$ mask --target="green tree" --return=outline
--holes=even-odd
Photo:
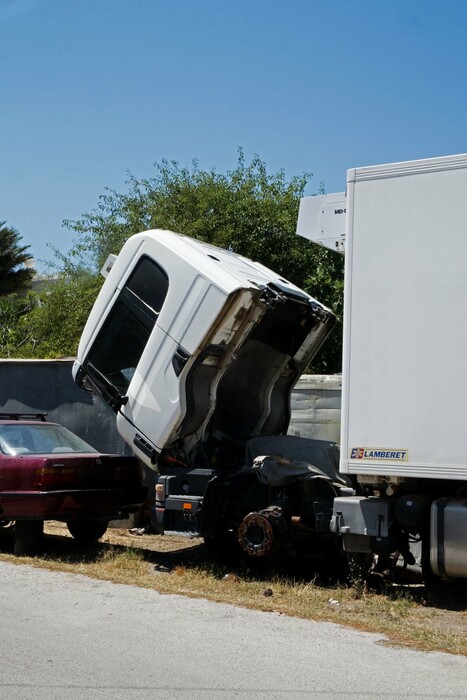
[[[23,321],[37,304],[35,293],[30,292],[25,296],[20,296],[15,294],[11,294],[0,296],[0,357],[6,358],[17,357],[21,357],[24,346],[28,341],[29,337],[27,326]]]
[[[101,277],[80,270],[73,276],[63,274],[46,284],[39,294],[35,295],[28,313],[21,316],[15,330],[16,334],[22,341],[16,356],[25,357],[50,358],[75,357],[81,333],[101,285]]]
[[[320,373],[340,373],[342,366],[343,307],[344,281],[344,260],[342,254],[313,245],[314,253],[314,266],[304,283],[303,288],[334,311],[336,318],[336,324],[331,335],[316,358],[313,362],[313,372]]]
[[[225,248],[259,261],[308,291],[319,300],[341,315],[343,266],[340,255],[322,249],[295,234],[299,202],[311,175],[305,174],[287,179],[283,170],[270,174],[262,160],[256,155],[248,165],[240,149],[236,168],[221,175],[214,168],[203,171],[195,160],[191,168],[181,167],[177,162],[164,160],[155,166],[157,172],[153,178],[140,180],[130,175],[126,194],[108,190],[100,198],[97,208],[76,221],[66,221],[66,225],[79,234],[71,255],[73,260],[95,272],[102,266],[109,253],[118,253],[126,239],[135,233],[153,228],[169,229]],[[340,324],[313,363],[312,372],[338,373],[341,366],[341,333]]]
[[[22,237],[14,228],[7,227],[5,222],[0,222],[0,296],[23,290],[29,286],[35,271],[31,268],[23,266],[32,257],[28,251],[30,246],[21,246],[20,244]]]

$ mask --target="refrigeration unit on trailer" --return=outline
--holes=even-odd
[[[467,577],[467,295],[467,154],[447,157],[352,169],[347,172],[347,193],[302,199],[297,233],[345,255],[343,384],[340,470],[359,482],[358,495],[347,499],[335,498],[332,528],[342,535],[346,551],[379,555],[379,570],[388,569],[399,555],[412,562],[411,544],[417,540],[422,542],[422,566],[426,577]]]

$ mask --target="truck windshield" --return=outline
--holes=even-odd
[[[124,302],[118,300],[112,309],[89,354],[88,360],[121,395],[125,394],[150,335],[155,319],[151,325],[142,322]]]
[[[166,274],[156,263],[145,256],[138,263],[109,313],[86,359],[91,380],[102,395],[113,403],[118,395],[124,397],[154,327],[168,291],[168,279]]]

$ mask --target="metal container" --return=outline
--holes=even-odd
[[[431,509],[430,554],[430,564],[434,573],[442,577],[467,578],[467,499],[463,498],[442,498],[433,502]]]

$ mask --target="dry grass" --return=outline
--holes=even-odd
[[[427,601],[422,586],[393,587],[382,595],[366,592],[357,587],[349,587],[287,574],[254,571],[246,567],[230,568],[209,561],[204,547],[200,542],[166,537],[153,537],[131,538],[125,530],[105,535],[104,542],[86,550],[81,550],[60,526],[54,525],[51,530],[56,535],[47,538],[47,554],[42,557],[15,559],[5,546],[1,549],[0,560],[21,564],[28,563],[41,568],[80,574],[121,584],[128,584],[149,588],[164,594],[177,594],[237,605],[244,607],[308,619],[332,622],[387,635],[389,642],[424,650],[434,650],[467,656],[467,620],[465,593],[462,589],[451,589],[434,599]]]

